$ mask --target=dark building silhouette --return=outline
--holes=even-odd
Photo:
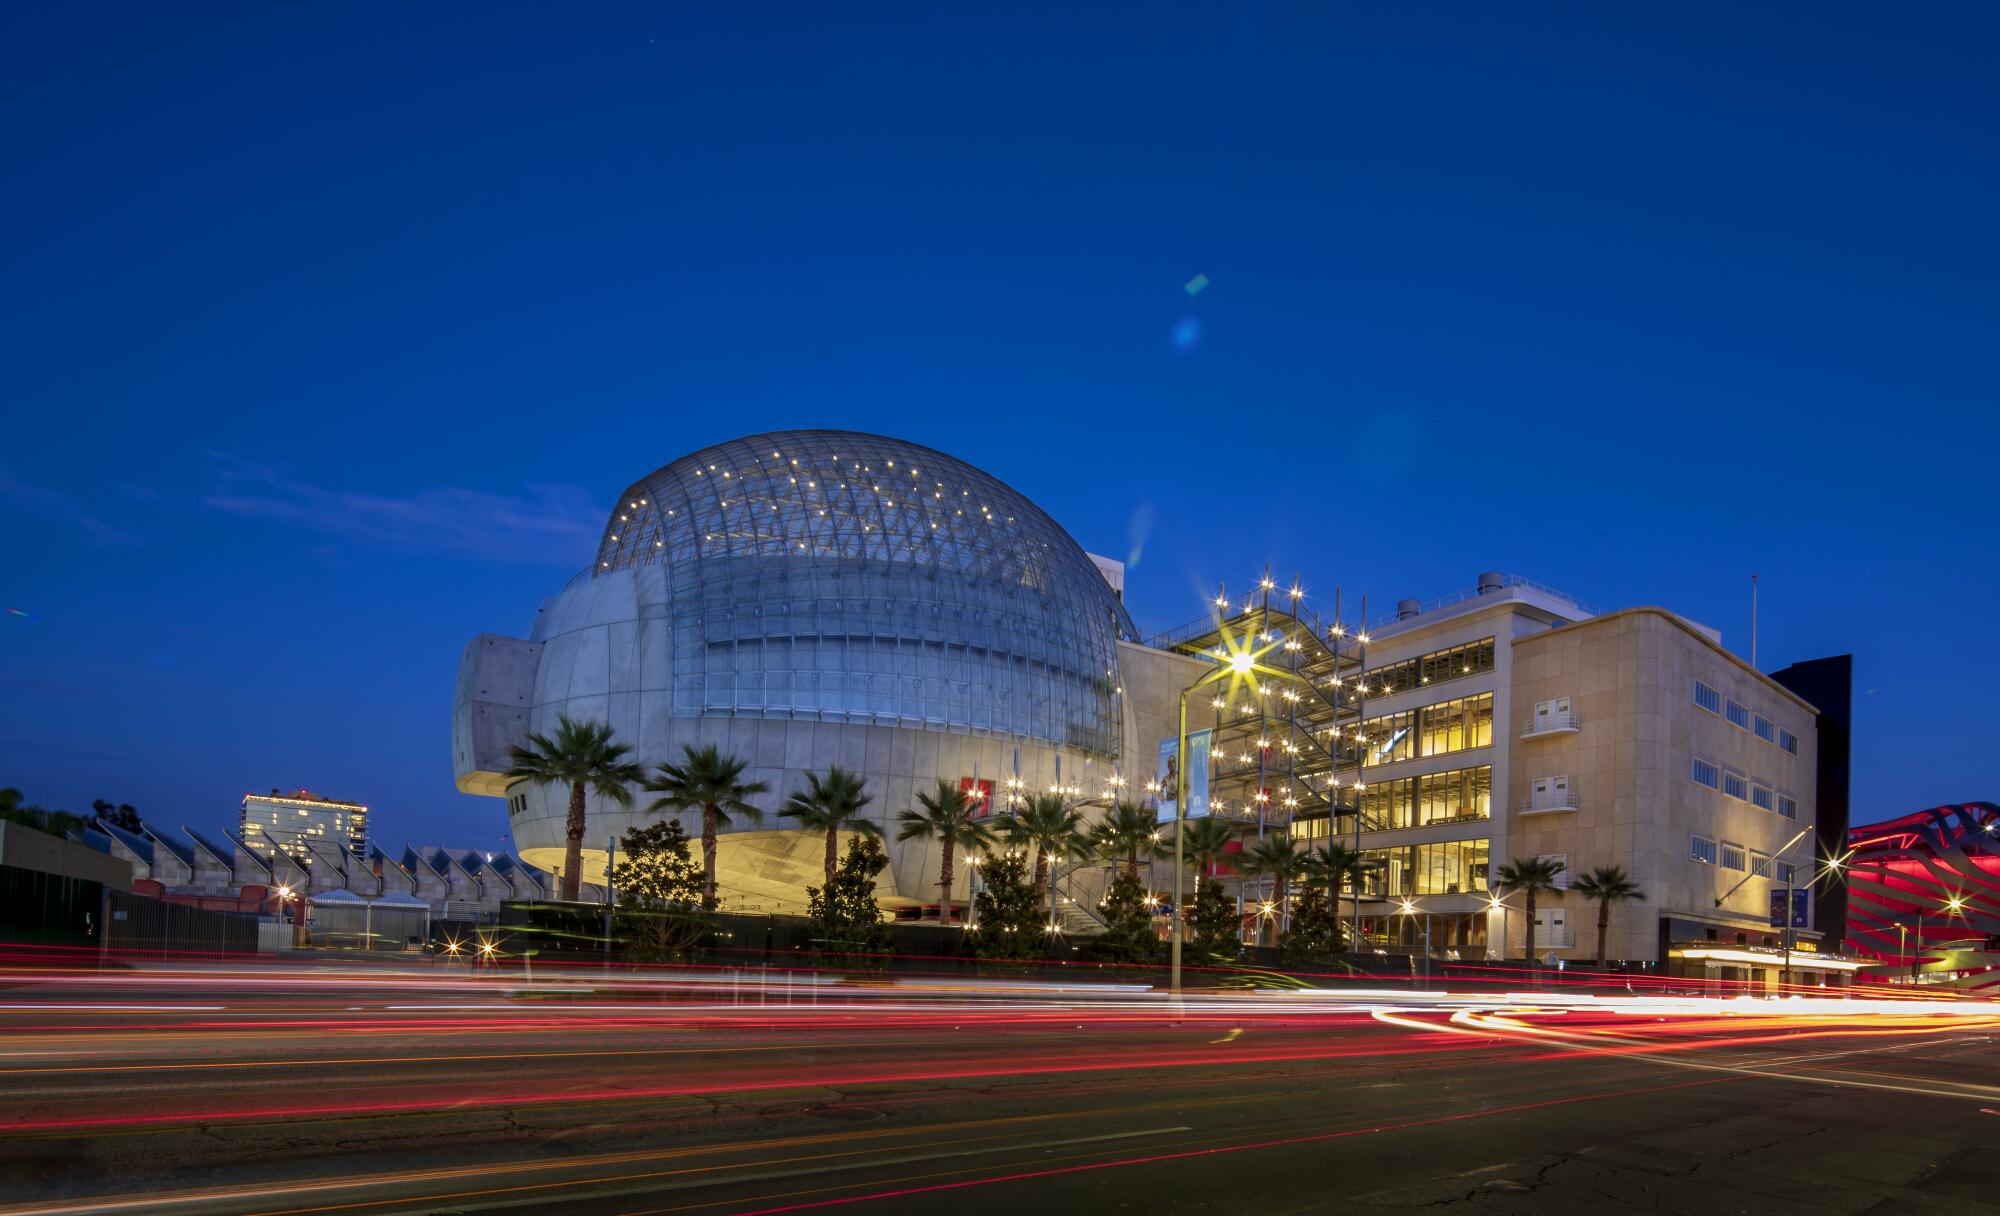
[[[1849,801],[1852,710],[1852,655],[1840,655],[1800,662],[1771,673],[1769,677],[1819,708],[1815,807],[1817,848],[1820,857],[1839,857],[1847,846],[1850,811]],[[1847,938],[1847,889],[1844,881],[1829,881],[1814,887],[1815,923],[1830,941]]]

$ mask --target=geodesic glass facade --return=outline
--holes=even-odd
[[[594,574],[658,563],[667,567],[675,714],[808,719],[1005,735],[1111,757],[1118,751],[1116,640],[1138,637],[1130,618],[1090,559],[1068,533],[1026,498],[977,468],[938,452],[890,438],[848,432],[794,431],[748,437],[694,452],[643,478],[624,493],[602,537]]]

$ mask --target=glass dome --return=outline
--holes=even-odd
[[[674,714],[802,718],[1008,735],[1107,756],[1117,753],[1116,640],[1137,637],[1133,622],[1090,559],[1065,530],[1029,500],[985,472],[934,450],[886,437],[838,431],[792,431],[753,436],[702,449],[657,470],[626,490],[604,530],[594,575],[658,564],[666,567],[668,611],[673,623]]]

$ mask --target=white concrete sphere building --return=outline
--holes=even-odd
[[[595,562],[539,610],[527,639],[480,635],[465,650],[454,713],[454,762],[461,790],[508,798],[511,831],[522,859],[551,870],[562,863],[567,790],[506,781],[507,751],[530,731],[552,732],[560,715],[606,722],[646,768],[682,759],[682,744],[712,744],[749,761],[748,777],[768,784],[762,826],[740,825],[723,837],[719,857],[722,906],[742,911],[803,911],[805,884],[818,882],[824,838],[804,836],[774,812],[811,772],[836,764],[864,774],[874,799],[867,812],[891,836],[885,903],[935,902],[939,848],[932,842],[893,843],[895,817],[939,779],[1044,790],[1061,785],[1100,798],[1123,752],[1127,715],[1120,705],[1119,646],[1137,635],[1105,570],[1038,506],[987,473],[937,451],[877,435],[800,430],[754,436],[698,450],[638,480],[622,494],[606,525]],[[632,808],[589,798],[585,879],[602,876],[608,839],[648,817],[649,794],[637,790]]]

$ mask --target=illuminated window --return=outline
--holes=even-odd
[[[1717,842],[1712,838],[1697,835],[1691,838],[1691,860],[1711,865],[1716,864],[1718,856],[1717,849]]]
[[[1718,691],[1697,680],[1694,684],[1694,704],[1712,713],[1720,714],[1722,710],[1722,698]]]
[[[1716,766],[1698,758],[1693,758],[1691,766],[1691,779],[1697,784],[1713,789],[1719,788],[1720,780],[1720,771]]]
[[[1358,681],[1366,696],[1390,695],[1494,670],[1494,638],[1487,639],[1433,652],[1364,672]]]

